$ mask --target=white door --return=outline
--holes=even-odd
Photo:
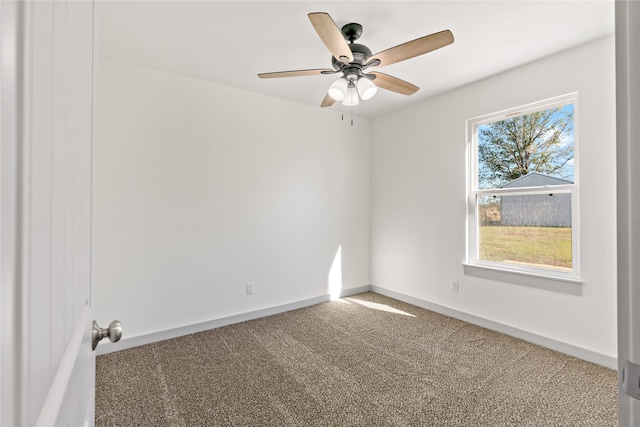
[[[94,424],[95,357],[90,344],[91,309],[92,74],[93,70],[93,1],[4,1],[0,2],[1,37],[0,100],[0,149],[1,202],[0,219],[0,286],[2,355],[0,366],[0,423],[4,426],[62,425],[82,426]]]

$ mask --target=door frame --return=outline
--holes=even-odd
[[[616,74],[617,168],[617,193],[618,309],[618,370],[620,374],[627,360],[640,365],[640,306],[639,289],[640,266],[637,261],[640,257],[640,170],[637,166],[640,162],[640,123],[637,119],[640,115],[640,3],[636,0],[617,0],[615,4],[616,34]],[[619,373],[618,413],[620,426],[640,425],[640,402],[624,393],[622,386],[622,379]]]

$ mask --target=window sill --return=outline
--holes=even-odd
[[[532,287],[575,295],[581,295],[584,281],[578,278],[553,276],[538,273],[521,271],[497,267],[467,263],[463,263],[464,271],[465,275],[520,285]]]

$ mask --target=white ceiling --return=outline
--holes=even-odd
[[[422,89],[410,97],[382,90],[373,98],[353,108],[356,114],[372,117],[405,107],[434,95],[612,33],[614,29],[614,4],[613,0],[593,1],[336,1],[313,2],[297,1],[103,1],[96,4],[97,40],[98,55],[319,107],[328,88],[338,75],[325,75],[262,80],[255,75],[264,72],[331,67],[331,55],[318,37],[306,15],[310,12],[328,12],[339,27],[350,22],[360,23],[365,28],[359,42],[366,45],[375,53],[416,38],[446,29],[453,31],[456,42],[441,49],[379,70],[415,84]],[[329,108],[341,110],[340,102]]]

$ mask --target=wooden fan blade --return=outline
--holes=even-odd
[[[453,34],[448,29],[440,32],[429,35],[401,44],[378,53],[368,59],[369,62],[375,59],[381,60],[378,67],[388,65],[409,59],[432,51],[453,43],[454,39]]]
[[[335,70],[331,69],[309,69],[305,70],[297,70],[277,72],[263,73],[258,74],[258,77],[263,79],[268,78],[295,77],[299,76],[318,75],[323,74],[323,72],[335,73]]]
[[[315,13],[309,13],[308,16],[314,28],[321,39],[328,49],[337,60],[347,64],[355,60],[354,59],[353,55],[342,33],[328,13],[321,12],[317,12]]]
[[[328,107],[334,104],[335,102],[336,101],[327,94],[324,98],[321,104],[321,107]]]
[[[377,72],[370,72],[369,74],[375,75],[376,77],[373,81],[374,84],[379,87],[388,90],[401,94],[410,95],[414,93],[419,90],[419,87],[400,79],[383,73]]]

